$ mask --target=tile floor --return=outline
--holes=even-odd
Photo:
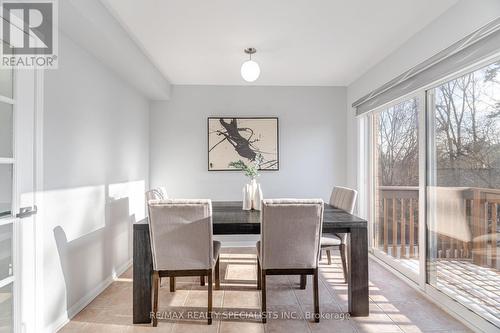
[[[316,323],[304,317],[312,309],[312,282],[309,278],[306,290],[299,290],[299,277],[274,276],[268,277],[268,309],[279,315],[291,315],[294,319],[269,319],[267,324],[263,324],[257,319],[250,316],[234,318],[230,317],[241,313],[251,314],[260,311],[260,295],[256,288],[256,256],[253,248],[224,248],[221,255],[221,290],[214,292],[214,311],[224,316],[209,326],[202,320],[187,319],[187,314],[191,311],[205,311],[207,299],[206,287],[200,287],[198,278],[178,278],[176,293],[169,293],[168,279],[163,279],[160,290],[159,311],[173,314],[171,318],[159,321],[158,327],[154,328],[147,325],[132,325],[132,274],[131,269],[126,272],[59,331],[62,332],[164,332],[174,333],[187,332],[218,332],[253,333],[276,332],[291,333],[298,332],[440,332],[469,332],[469,330],[374,261],[370,261],[370,317],[341,319],[347,310],[347,285],[343,283],[342,272],[338,255],[331,266],[326,265],[326,259],[321,262],[320,287],[320,309],[323,315],[333,317]],[[184,314],[184,319],[175,321],[174,314]]]

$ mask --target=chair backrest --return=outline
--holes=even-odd
[[[148,191],[145,193],[146,199],[146,203],[151,200],[163,200],[168,199],[168,196],[165,187],[160,186]]]
[[[261,220],[261,246],[260,250],[261,258],[262,269],[310,268],[316,268],[318,265],[323,216],[323,200],[319,199],[267,199],[262,201]]]
[[[153,260],[153,269],[158,270],[174,270],[207,269],[212,268],[213,258],[212,227],[212,206],[210,200],[197,200],[167,199],[165,200],[152,200],[148,201],[150,235]]]
[[[333,190],[330,199],[330,205],[343,210],[351,214],[353,213],[356,201],[357,195],[357,191],[346,187],[335,186]]]
[[[427,202],[429,213],[428,225],[429,231],[434,232],[441,236],[446,236],[452,239],[467,242],[471,242],[473,237],[467,216],[467,207],[465,199],[468,188],[452,187],[433,187],[428,187],[428,200]]]

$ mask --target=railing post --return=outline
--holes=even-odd
[[[471,231],[471,235],[474,234],[474,228],[472,214],[473,200],[468,199],[464,199],[466,200],[465,208],[466,210],[465,215],[469,226]],[[465,242],[464,249],[465,247],[465,257],[468,259],[472,259],[472,241],[467,241],[469,242]]]
[[[393,204],[392,209],[393,209],[392,214],[392,223],[393,221],[392,228],[392,233],[393,237],[392,244],[392,252],[393,257],[397,257],[397,213],[396,215],[397,207],[397,203],[396,196],[394,195],[392,200]]]
[[[384,221],[383,219],[384,231],[384,252],[388,254],[388,211],[387,202],[388,202],[387,198],[384,197],[383,201]]]
[[[400,252],[401,250],[400,256],[401,258],[406,257],[406,213],[404,203],[404,198],[402,198],[401,201],[401,248]]]
[[[493,202],[492,207],[492,216],[491,231],[490,231],[492,236],[491,243],[491,249],[492,267],[493,269],[497,269],[497,254],[498,256],[497,249],[497,225],[498,223],[497,218],[498,204]]]
[[[481,197],[481,191],[474,189],[473,192],[473,197],[472,212],[471,212],[473,224],[472,231],[472,239],[479,236],[483,235],[486,231],[485,226],[487,222],[488,215],[486,210],[487,204],[482,202]],[[485,241],[482,240],[478,241],[473,241],[472,246],[473,250],[472,260],[474,264],[481,265],[481,266],[485,265],[485,257],[483,252],[485,249],[486,245]]]
[[[410,198],[409,209],[410,218],[410,222],[409,229],[410,227],[409,234],[409,256],[410,258],[414,257],[414,246],[415,242],[414,235],[414,213],[413,202],[413,198]]]

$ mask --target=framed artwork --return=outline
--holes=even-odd
[[[262,161],[260,165],[260,170],[279,170],[279,148],[278,117],[258,117],[254,118],[246,117],[208,117],[208,171],[224,171],[239,170],[234,168],[229,168],[229,163],[241,160],[246,164],[250,163],[260,157]]]

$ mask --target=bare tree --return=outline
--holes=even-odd
[[[436,88],[435,115],[436,127],[437,168],[440,175],[441,185],[466,186],[479,186],[496,187],[500,186],[499,172],[500,134],[499,127],[500,108],[499,95],[500,83],[497,79],[500,63],[495,63],[485,68],[450,81]]]
[[[418,185],[418,143],[417,126],[418,122],[417,111],[417,103],[416,98],[396,105],[378,114],[377,118],[378,134],[378,140],[377,144],[378,152],[378,166],[380,181],[380,185]]]

